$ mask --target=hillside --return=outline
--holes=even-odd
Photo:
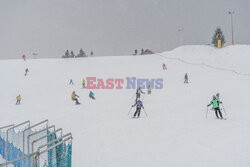
[[[248,167],[250,163],[250,123],[249,119],[250,97],[250,46],[240,45],[236,46],[230,46],[219,50],[208,46],[183,46],[172,51],[154,55],[134,56],[93,57],[74,59],[30,59],[26,61],[20,60],[0,60],[1,89],[0,98],[1,111],[0,126],[30,120],[34,123],[47,119],[68,132],[72,132],[74,138],[73,143],[73,167],[164,167],[168,166],[175,167],[189,166],[194,167],[212,167]],[[133,77],[145,79],[152,79],[163,78],[163,89],[153,89],[151,95],[144,95],[143,102],[148,118],[142,110],[141,119],[130,119],[135,108],[131,111],[130,116],[127,115],[134,101],[135,89],[126,89],[126,77]],[[82,77],[95,77],[105,79],[112,78],[125,79],[124,89],[93,89],[97,100],[93,101],[88,98],[89,90],[81,88]],[[213,94],[219,92],[227,113],[226,120],[217,120],[213,110],[209,110],[208,119],[205,118],[207,106],[211,100]],[[80,98],[81,105],[75,105],[71,98],[72,91],[76,91]],[[189,74],[190,84],[183,84],[185,72]],[[15,105],[16,97],[20,93],[22,97],[21,105]],[[167,71],[162,71],[162,63],[166,63]],[[25,68],[29,68],[29,73],[25,78],[24,74]],[[74,80],[74,85],[69,85],[70,78]]]

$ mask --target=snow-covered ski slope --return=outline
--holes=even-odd
[[[41,59],[22,61],[24,60],[0,60],[0,90],[0,126],[30,120],[35,123],[48,118],[51,123],[63,128],[65,132],[72,132],[74,137],[73,144],[73,167],[185,167],[250,167],[250,102],[250,75],[239,75],[233,72],[211,68],[203,64],[237,71],[243,74],[250,73],[250,46],[237,45],[220,49],[216,49],[209,46],[185,46],[157,55],[98,57],[93,57],[78,59]],[[128,118],[128,112],[134,101],[135,90],[94,90],[96,101],[91,101],[88,97],[89,90],[81,88],[82,77],[113,78],[119,78],[132,77],[152,79],[157,78],[164,78],[164,89],[153,89],[151,95],[145,95],[143,102],[148,115],[148,119],[142,110],[142,119],[129,119],[134,111],[134,107]],[[205,117],[207,106],[213,95],[219,92],[227,113],[226,120],[215,119],[214,110],[209,110],[207,120]],[[71,98],[71,94],[74,89],[80,97],[81,105],[75,105]],[[191,84],[183,85],[184,75],[187,71]],[[20,93],[22,97],[21,105],[15,105],[15,98]],[[24,71],[27,66],[30,72],[25,78]],[[166,63],[167,71],[162,70],[162,62]],[[193,63],[201,65],[185,64],[182,60]],[[74,85],[67,84],[72,77]]]

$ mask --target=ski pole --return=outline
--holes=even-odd
[[[206,115],[206,119],[207,119],[208,109],[208,105],[207,107]]]
[[[222,102],[222,107],[225,114],[226,116],[227,114],[224,107],[223,103]]]
[[[132,107],[131,107],[128,113],[128,115],[129,115],[132,109]]]
[[[148,116],[144,108],[143,109],[146,115],[147,118]]]
[[[144,99],[145,93],[144,95],[143,93],[142,102]]]

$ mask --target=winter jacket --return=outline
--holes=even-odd
[[[94,93],[92,92],[91,93],[90,91],[89,96],[91,99],[94,95]]]
[[[21,100],[21,96],[19,96],[21,95],[17,96],[17,100],[21,101],[19,100]]]
[[[137,95],[141,93],[143,93],[145,92],[141,92],[143,91],[141,89],[137,89],[136,95],[137,93]]]
[[[137,101],[134,105],[131,106],[133,107],[135,106],[140,109],[143,108],[144,108],[144,107],[141,101]]]
[[[74,93],[72,93],[72,99],[75,100],[77,96],[78,97],[79,96]]]
[[[221,102],[217,99],[213,99],[208,106],[211,106],[209,105],[213,104],[213,108],[218,108],[219,107],[219,103],[223,103]]]

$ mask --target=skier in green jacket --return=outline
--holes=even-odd
[[[83,77],[82,88],[86,88],[85,85],[85,79]]]
[[[219,107],[219,103],[223,103],[217,99],[216,100],[216,96],[213,96],[213,100],[209,103],[211,104],[206,105],[209,106],[213,104],[213,108],[215,111],[216,117],[219,119],[223,119],[223,117]],[[220,118],[218,115],[219,112]]]

